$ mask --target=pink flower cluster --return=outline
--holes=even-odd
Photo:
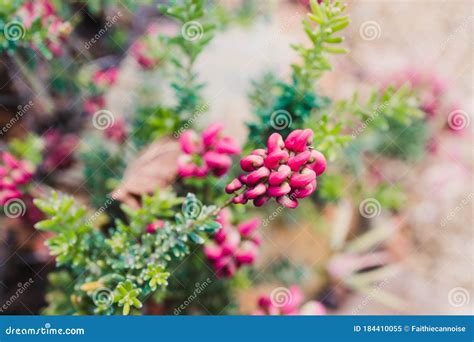
[[[106,137],[120,144],[122,144],[127,139],[128,135],[126,123],[124,119],[123,118],[119,118],[114,121],[114,123],[105,129],[105,133]]]
[[[162,63],[165,58],[168,50],[160,38],[158,26],[156,24],[152,24],[147,30],[146,34],[133,44],[131,51],[132,51],[132,55],[140,66],[144,69],[149,70],[154,68]]]
[[[69,35],[72,30],[72,28],[69,22],[63,22],[55,13],[54,5],[48,0],[40,0],[38,1],[27,1],[18,11],[18,16],[22,19],[26,29],[30,30],[35,22],[39,20],[42,27],[47,28],[47,34],[43,42],[51,53],[55,56],[61,56],[63,53],[62,44]],[[31,41],[31,47],[36,50],[39,50],[35,43]]]
[[[106,104],[105,99],[102,95],[97,95],[99,96],[94,96],[88,99],[84,102],[84,111],[87,113],[92,114],[104,108]]]
[[[242,170],[246,172],[227,185],[226,192],[230,194],[243,189],[241,193],[234,197],[233,202],[237,204],[245,204],[249,200],[253,200],[254,205],[258,207],[264,205],[272,196],[280,204],[289,208],[297,208],[298,200],[307,197],[315,191],[317,186],[316,177],[322,174],[326,168],[326,160],[322,153],[308,146],[312,143],[314,132],[310,129],[292,131],[284,141],[279,133],[274,133],[268,138],[267,149],[256,149],[249,155],[241,159],[240,163]]]
[[[231,225],[230,221],[229,210],[223,209],[218,216],[217,220],[222,226],[216,233],[213,240],[207,242],[204,248],[204,252],[207,258],[212,264],[216,272],[219,277],[232,277],[237,269],[245,265],[253,264],[257,256],[258,248],[261,242],[260,236],[256,230],[260,225],[260,219],[253,219],[242,222],[235,227]]]
[[[405,84],[408,84],[412,88],[417,90],[421,96],[421,109],[426,113],[426,117],[429,119],[433,118],[440,110],[442,105],[441,100],[445,91],[447,90],[448,86],[447,81],[439,77],[436,73],[424,71],[416,68],[411,67],[397,72],[386,81],[386,86],[393,84],[398,88],[399,88]]]
[[[77,136],[73,134],[64,134],[54,129],[47,132],[44,136],[44,147],[42,167],[45,172],[49,173],[55,170],[69,168],[74,162],[74,152],[79,142]]]
[[[111,67],[109,68],[95,71],[91,78],[91,91],[94,95],[84,102],[84,111],[88,113],[92,114],[104,108],[106,104],[105,99],[103,95],[106,90],[111,86],[115,84],[117,80],[119,71],[117,67]]]
[[[4,151],[2,155],[2,163],[0,166],[0,205],[3,206],[10,200],[22,197],[23,194],[21,190],[21,186],[27,184],[31,179],[33,175],[33,167],[29,162],[18,160],[9,153]]]
[[[323,304],[317,301],[309,301],[303,304],[304,298],[304,294],[298,286],[292,286],[288,289],[284,288],[276,288],[270,296],[261,296],[258,301],[258,308],[254,314],[257,315],[326,315],[326,309]]]
[[[118,76],[118,68],[116,67],[111,67],[106,69],[98,70],[92,75],[92,81],[94,85],[100,89],[106,89],[106,88],[111,86],[116,83]]]
[[[159,220],[159,219],[152,223],[148,224],[146,228],[146,232],[150,234],[154,234],[157,230],[164,228],[165,223],[163,220]]]
[[[178,172],[181,177],[205,177],[210,174],[220,177],[226,174],[232,165],[231,155],[239,154],[242,151],[233,138],[222,135],[223,125],[215,123],[211,125],[198,136],[194,131],[190,130],[184,131],[180,137],[181,149],[185,153],[178,158]]]

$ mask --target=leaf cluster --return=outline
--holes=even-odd
[[[178,198],[168,191],[159,191],[151,196],[144,196],[142,200],[143,205],[138,211],[122,205],[126,220],[117,219],[113,227],[106,233],[95,227],[94,215],[90,217],[85,208],[76,204],[73,198],[53,192],[49,200],[35,199],[35,205],[48,215],[48,218],[36,224],[36,228],[56,234],[46,241],[51,253],[55,256],[58,266],[64,268],[76,279],[73,294],[70,298],[76,313],[114,314],[120,312],[126,315],[133,309],[140,309],[145,301],[156,292],[165,291],[170,273],[166,270],[170,262],[181,260],[190,253],[192,246],[202,244],[209,235],[214,233],[220,226],[215,221],[216,207],[202,205],[192,193],[183,198]],[[146,233],[146,226],[158,219],[163,221],[163,227],[154,233]],[[176,209],[181,205],[181,210]]]

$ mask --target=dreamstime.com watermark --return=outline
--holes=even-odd
[[[10,326],[5,329],[5,334],[8,335],[85,335],[85,328],[53,328],[50,323],[45,323],[44,327],[34,328],[18,328]]]
[[[386,287],[389,282],[389,278],[385,278],[385,279],[372,288],[368,295],[352,310],[351,315],[358,315],[362,309],[363,309],[373,302],[382,290]]]
[[[192,117],[187,120],[177,131],[173,132],[173,136],[178,139],[182,133],[191,127],[194,122],[198,120],[201,115],[208,111],[209,107],[209,104],[205,103],[204,105],[198,106]]]
[[[278,218],[279,215],[284,211],[285,207],[286,206],[280,205],[268,216],[268,217],[262,220],[262,227],[266,227],[273,221]],[[295,192],[288,196],[290,199],[291,200],[295,200],[299,190],[296,190]]]
[[[5,215],[6,216],[13,219],[21,217],[25,215],[27,210],[27,209],[26,205],[24,201],[18,198],[12,198],[7,201],[3,206],[3,211]]]
[[[272,45],[279,43],[284,35],[288,33],[295,24],[299,22],[301,18],[300,13],[287,14],[284,18],[281,18],[282,22],[278,23],[277,27],[266,35],[266,38],[262,45],[266,48],[272,47]]]
[[[352,137],[355,138],[363,132],[371,123],[374,120],[387,108],[388,104],[388,102],[383,102],[385,103],[380,104],[370,116],[359,126],[356,129],[352,131]]]
[[[201,39],[203,37],[204,33],[204,29],[202,25],[202,24],[197,21],[188,21],[182,26],[181,31],[183,38],[189,41],[197,41]]]
[[[474,193],[472,192],[471,192],[460,201],[458,205],[449,211],[448,215],[445,216],[442,220],[440,224],[441,228],[445,228],[447,224],[453,220],[463,208],[467,206],[472,201],[474,197]]]
[[[15,125],[34,105],[33,101],[29,101],[26,105],[22,106],[22,105],[17,106],[18,111],[14,114],[16,115],[10,119],[0,130],[0,135],[2,136],[7,133],[9,129]]]
[[[121,190],[117,190],[116,192],[112,193],[111,197],[107,199],[101,207],[87,220],[86,224],[91,224],[99,218],[107,208],[119,198],[121,194]]]
[[[270,295],[270,299],[273,306],[280,308],[292,305],[294,300],[293,294],[288,288],[282,287],[278,287],[274,289],[273,289]]]
[[[360,203],[359,207],[359,211],[361,215],[365,218],[370,219],[380,215],[382,211],[382,207],[380,202],[377,199],[373,198],[366,198]]]
[[[118,20],[122,15],[121,11],[117,11],[115,15],[111,16],[107,16],[105,24],[89,41],[85,42],[84,46],[86,50],[88,50],[96,43],[101,39]]]
[[[359,34],[362,39],[367,41],[371,41],[379,39],[381,37],[382,31],[380,24],[376,21],[372,20],[369,20],[362,23],[359,28]]]
[[[457,308],[460,307],[467,305],[470,303],[470,294],[468,290],[462,287],[455,287],[450,290],[448,294],[448,301],[450,305]]]
[[[187,298],[184,302],[174,309],[174,315],[179,315],[183,311],[201,294],[212,282],[211,278],[207,278],[204,282],[200,283],[196,283],[195,286],[196,287],[191,295],[187,297]]]
[[[2,313],[7,310],[12,304],[20,298],[22,294],[28,290],[34,282],[33,278],[29,278],[25,283],[18,283],[18,287],[14,294],[9,297],[3,304],[0,308],[0,313]]]
[[[448,37],[442,46],[443,48],[460,33],[469,29],[469,26],[474,19],[474,15],[470,15],[464,19]]]

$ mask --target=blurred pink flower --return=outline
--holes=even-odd
[[[114,121],[112,125],[108,126],[105,130],[105,133],[106,137],[120,144],[122,144],[127,138],[128,137],[127,128],[125,121],[123,118],[119,118]]]
[[[29,161],[16,159],[15,157],[8,152],[3,152],[1,155],[0,170],[0,206],[5,205],[8,201],[21,198],[23,194],[22,186],[23,186],[29,183],[33,176],[34,167]]]
[[[301,289],[298,286],[294,285],[287,289],[283,287],[275,288],[270,295],[262,295],[258,300],[258,309],[253,313],[256,315],[326,315],[326,309],[323,304],[317,301],[309,301],[304,304],[304,295]]]
[[[253,219],[242,222],[235,227],[230,224],[230,212],[226,209],[222,209],[216,221],[220,223],[221,227],[216,233],[213,240],[206,242],[204,249],[204,253],[209,261],[213,266],[216,272],[219,277],[232,277],[237,269],[245,265],[250,265],[254,263],[256,258],[261,240],[257,230],[260,225],[260,219]]]
[[[48,173],[52,172],[55,170],[65,169],[70,167],[74,162],[74,152],[78,144],[78,137],[73,134],[63,134],[57,130],[51,129],[44,136],[44,146],[42,168]]]
[[[223,126],[219,124],[211,124],[199,137],[196,132],[189,130],[183,132],[180,137],[181,148],[184,154],[178,158],[178,171],[180,176],[185,178],[190,177],[205,177],[211,173],[215,176],[220,177],[226,174],[232,165],[232,160],[230,156],[240,153],[241,149],[231,137],[221,135]]]

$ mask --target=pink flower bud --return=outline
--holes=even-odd
[[[272,186],[268,188],[267,194],[272,197],[279,197],[288,194],[291,190],[291,188],[287,181],[278,186]]]
[[[146,231],[151,234],[156,232],[159,228],[160,229],[164,228],[164,221],[162,220],[156,220],[156,221],[147,225]]]
[[[220,153],[230,154],[232,155],[241,153],[241,149],[237,144],[233,138],[229,137],[224,137],[218,141],[216,145],[216,151]]]
[[[15,182],[10,178],[8,177],[4,177],[6,178],[0,179],[0,189],[17,190],[17,186]]]
[[[262,241],[262,239],[260,235],[258,234],[254,234],[250,239],[256,246],[260,246]]]
[[[267,154],[266,150],[264,149],[256,149],[251,152],[251,155],[257,155],[263,157],[261,158],[265,158]]]
[[[265,167],[260,167],[260,168],[252,172],[247,175],[246,184],[249,185],[253,185],[263,180],[270,175],[270,170]]]
[[[294,142],[292,146],[292,150],[296,152],[301,152],[305,150],[307,148],[308,144],[312,144],[314,134],[312,130],[310,129],[304,129],[300,134],[296,136]]]
[[[244,196],[244,194],[241,194],[237,196],[232,199],[232,202],[235,204],[246,204],[248,200],[247,197]]]
[[[302,173],[293,173],[290,179],[290,183],[291,187],[296,188],[302,188],[309,184],[316,179],[316,173],[312,170],[308,168],[304,168],[301,172]]]
[[[229,278],[233,277],[236,271],[236,266],[234,261],[228,263],[218,271],[218,276]]]
[[[19,185],[23,185],[27,183],[28,183],[31,178],[32,175],[30,173],[26,172],[21,169],[15,169],[11,171],[10,176],[12,178],[13,182]]]
[[[16,189],[14,190],[7,189],[3,190],[0,190],[0,206],[7,204],[5,203],[12,199],[17,199],[22,197],[22,196],[21,192]]]
[[[221,177],[225,175],[228,171],[230,167],[226,167],[224,168],[219,168],[213,169],[213,174],[217,177]]]
[[[267,189],[266,185],[262,183],[259,184],[258,184],[253,188],[251,188],[245,192],[245,196],[249,199],[254,199],[266,193]]]
[[[180,141],[181,147],[184,153],[189,154],[198,153],[200,149],[198,138],[195,132],[190,130],[187,130],[182,133],[180,137]]]
[[[283,150],[279,150],[281,151],[275,151],[271,153],[266,157],[265,162],[264,162],[266,167],[270,169],[274,169],[278,167],[281,163],[283,163],[287,161],[289,156],[287,151]]]
[[[221,223],[222,227],[222,228],[217,231],[214,236],[214,239],[220,244],[221,244],[225,241],[227,237],[227,233],[225,232],[228,230],[224,228],[228,226],[226,225]]]
[[[293,156],[288,159],[288,165],[293,171],[297,171],[310,160],[311,156],[311,151],[307,150]]]
[[[299,308],[299,307],[302,303],[304,299],[304,294],[300,287],[295,285],[291,285],[289,289],[291,294],[291,299],[286,306],[283,306],[283,309],[293,310]]]
[[[105,134],[107,138],[120,144],[124,143],[126,140],[128,136],[126,123],[124,119],[123,118],[119,118],[110,126],[105,129]]]
[[[288,196],[285,195],[277,198],[277,202],[282,205],[288,208],[293,209],[297,207],[299,203],[298,202],[296,199],[292,199]]]
[[[270,297],[268,296],[261,296],[258,300],[258,306],[263,309],[268,309],[271,305],[272,307],[272,301]]]
[[[242,187],[242,184],[239,179],[235,178],[226,186],[225,191],[229,194],[230,194],[238,190]]]
[[[210,125],[207,129],[202,132],[202,140],[205,147],[207,147],[214,146],[217,141],[219,133],[223,130],[223,126],[219,123],[215,123]]]
[[[298,129],[291,132],[290,133],[287,137],[284,142],[286,148],[292,151],[297,138],[301,134],[302,130]]]
[[[238,178],[243,184],[247,184],[247,175],[243,174],[238,177]]]
[[[439,108],[439,104],[438,100],[435,96],[431,95],[428,97],[424,98],[421,104],[421,109],[426,113],[428,118],[430,118],[434,117]]]
[[[238,250],[236,251],[235,256],[237,263],[241,265],[247,264],[251,264],[255,261],[257,254],[257,249],[254,243],[250,241],[244,241]]]
[[[277,186],[279,185],[288,178],[291,174],[291,170],[289,166],[287,165],[281,165],[278,169],[277,171],[272,171],[270,175],[268,180],[269,184],[273,186]]]
[[[19,167],[20,166],[20,162],[11,154],[9,152],[5,152],[2,154],[2,158],[7,167],[11,169],[15,169]]]
[[[192,160],[190,156],[188,155],[180,155],[182,156],[178,157],[177,163],[178,169],[178,174],[182,177],[189,177],[193,176],[197,169],[197,165],[194,164],[191,160]]]
[[[204,253],[208,260],[209,259],[211,261],[215,261],[221,257],[222,255],[222,250],[220,246],[215,243],[211,241],[211,242],[206,243],[206,245],[204,247]]]
[[[268,152],[269,154],[275,151],[281,150],[285,145],[283,139],[279,133],[274,133],[270,135],[268,139],[267,146]]]
[[[316,179],[314,181],[304,187],[300,189],[296,189],[293,193],[293,197],[296,198],[304,198],[310,195],[316,190],[317,186]]]
[[[325,171],[327,164],[326,160],[323,154],[320,152],[316,150],[312,150],[311,153],[311,159],[312,161],[310,165],[315,172],[317,176],[321,175]]]
[[[250,236],[253,232],[255,232],[260,225],[261,221],[257,218],[253,218],[255,219],[248,220],[240,223],[237,227],[237,228],[239,232],[242,236],[246,237]]]
[[[222,227],[225,227],[229,225],[230,224],[231,216],[230,210],[226,208],[223,208],[219,213],[217,217],[216,221],[221,224]]]
[[[257,207],[260,207],[264,205],[270,198],[269,196],[263,195],[253,200],[253,204]]]
[[[227,155],[218,153],[213,151],[209,151],[204,154],[203,158],[207,166],[212,169],[214,168],[221,169],[227,169],[231,167],[232,162],[231,158]]]
[[[218,259],[214,261],[214,265],[217,270],[220,271],[219,273],[223,274],[224,268],[228,267],[229,265],[234,264],[233,259],[232,261],[232,256],[223,256],[223,255],[218,258]]]
[[[248,172],[253,171],[260,167],[264,164],[264,160],[261,156],[253,155],[248,155],[240,160],[241,169]]]
[[[208,169],[207,165],[200,165],[202,166],[198,166],[195,168],[194,175],[195,177],[202,178],[208,175],[209,171],[209,167]]]
[[[240,235],[237,231],[232,229],[231,231],[230,229],[225,240],[221,245],[222,249],[222,254],[225,255],[233,255],[237,249],[240,243],[241,239]]]

